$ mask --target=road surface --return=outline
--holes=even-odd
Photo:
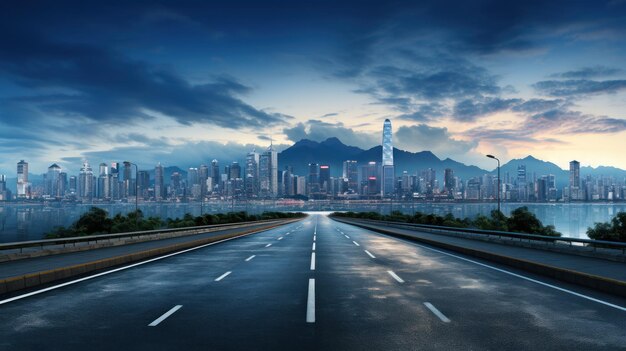
[[[307,350],[510,350],[518,349],[601,350],[626,348],[626,301],[475,259],[379,234],[338,222],[318,214],[298,222],[260,233],[192,250],[39,293],[0,301],[0,350]]]

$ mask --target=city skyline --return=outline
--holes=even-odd
[[[294,165],[284,161],[279,171],[279,156],[272,143],[260,153],[254,149],[245,155],[243,169],[237,160],[220,164],[219,159],[213,159],[209,168],[208,164],[170,171],[168,183],[164,167],[160,162],[154,167],[153,176],[130,161],[99,164],[97,174],[86,159],[83,163],[78,176],[69,175],[55,162],[43,176],[43,184],[29,183],[29,164],[23,160],[17,163],[16,194],[12,195],[4,175],[0,181],[0,200],[66,201],[84,203],[100,202],[107,203],[134,198],[138,201],[179,201],[284,199],[293,198],[300,200],[379,200],[394,199],[404,201],[481,201],[536,202],[603,201],[622,201],[626,199],[626,170],[619,177],[603,174],[581,178],[580,162],[573,160],[569,162],[568,179],[563,183],[562,175],[530,168],[523,162],[501,175],[499,161],[497,177],[489,172],[462,178],[459,167],[445,166],[442,179],[436,168],[414,164],[412,172],[394,164],[393,130],[391,121],[387,119],[383,122],[380,151],[364,162],[359,162],[349,157],[342,159],[342,174],[332,173],[330,164],[320,159],[308,163],[305,174],[298,174],[304,160],[297,158]],[[337,147],[351,148],[332,138],[326,141]],[[136,167],[133,177],[132,166]]]
[[[621,151],[626,139],[626,38],[625,3],[621,1],[571,3],[567,1],[510,3],[423,2],[418,5],[368,2],[294,4],[237,2],[237,6],[196,2],[115,5],[110,3],[87,6],[79,2],[65,1],[51,3],[2,4],[1,12],[0,97],[0,174],[10,174],[17,159],[28,159],[34,172],[43,173],[52,161],[64,168],[82,161],[132,159],[147,165],[180,163],[190,165],[208,155],[224,155],[228,158],[266,147],[270,138],[278,152],[303,138],[319,141],[339,135],[346,144],[366,148],[379,144],[378,126],[386,119],[394,120],[394,146],[413,152],[426,150],[486,169],[494,167],[483,155],[497,153],[502,162],[530,155],[555,163],[565,170],[574,158],[594,167],[602,165],[626,168],[626,154]]]

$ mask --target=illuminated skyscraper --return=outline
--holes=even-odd
[[[382,186],[382,195],[383,197],[392,195],[394,191],[394,186],[395,174],[393,158],[392,130],[391,121],[388,119],[384,120],[382,143],[382,163],[383,167]]]

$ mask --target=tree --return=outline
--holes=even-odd
[[[620,212],[612,219],[610,223],[595,223],[594,227],[587,230],[587,234],[591,239],[600,240],[613,241],[617,241],[626,242],[626,212]]]

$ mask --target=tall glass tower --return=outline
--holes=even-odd
[[[387,118],[384,122],[382,141],[382,162],[383,166],[382,173],[382,189],[381,193],[383,197],[388,197],[394,194],[394,185],[395,175],[393,157],[392,130],[391,121]]]

